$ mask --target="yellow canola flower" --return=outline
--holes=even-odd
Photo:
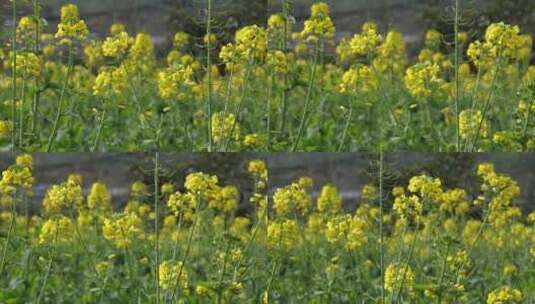
[[[307,192],[305,188],[298,183],[293,183],[285,187],[277,189],[273,197],[273,207],[277,215],[282,216],[287,216],[296,213],[305,214],[309,210],[311,202],[311,197]]]
[[[210,175],[200,172],[195,172],[197,173],[192,173],[187,176],[185,181],[184,186],[190,193],[197,195],[207,196],[207,192],[209,192],[217,188],[218,181],[218,177],[214,175]]]
[[[403,220],[415,219],[418,220],[423,211],[423,205],[418,196],[415,195],[407,196],[404,192],[403,188],[399,187],[395,187],[392,192],[395,197],[393,207],[393,211]]]
[[[442,81],[439,77],[440,67],[436,64],[428,62],[423,63],[419,63],[407,69],[406,74],[404,79],[406,87],[410,93],[413,97],[418,98],[429,97],[433,91],[431,85],[436,85],[441,83]]]
[[[254,59],[262,61],[265,57],[267,53],[267,33],[264,28],[255,25],[244,27],[237,31],[235,35],[235,41],[236,51],[239,55],[241,57],[249,59]]]
[[[92,185],[87,201],[88,208],[92,210],[107,211],[111,210],[111,196],[106,185],[102,182],[97,182]]]
[[[260,191],[266,189],[268,180],[268,172],[266,163],[262,160],[253,160],[249,162],[247,171],[255,178],[255,181],[256,191]]]
[[[414,288],[415,275],[411,268],[408,264],[390,264],[385,271],[385,288],[388,292],[393,293],[402,287],[411,294]]]
[[[481,111],[477,110],[463,110],[459,115],[459,129],[460,137],[465,140],[469,139],[474,140],[477,135],[480,138],[486,138],[488,135],[488,130],[487,121],[483,119]]]
[[[267,242],[268,246],[275,248],[279,248],[288,250],[299,245],[300,241],[300,231],[298,224],[295,220],[290,220],[288,219],[277,222],[274,221],[270,222],[267,228]]]
[[[70,218],[63,216],[58,216],[60,217],[50,219],[45,222],[41,228],[39,236],[39,243],[49,245],[56,245],[62,243],[66,243],[72,240],[74,236],[75,227]]]
[[[82,40],[86,38],[89,32],[87,27],[84,21],[80,19],[77,5],[72,4],[68,4],[61,8],[61,20],[58,25],[58,29],[56,35],[55,34],[56,39],[60,39],[61,43],[71,44],[73,40]]]
[[[2,177],[0,181],[0,196],[11,196],[18,192],[16,191],[22,191],[19,193],[24,193],[29,196],[33,195],[32,194],[32,188],[34,183],[33,170],[33,162],[32,155],[24,154],[17,157],[14,165],[11,166],[7,169],[2,172]]]
[[[335,186],[328,184],[323,187],[317,201],[317,208],[319,212],[326,213],[337,213],[341,211],[342,203],[342,199],[338,192],[337,188]]]
[[[173,43],[173,47],[178,51],[184,51],[190,44],[192,39],[191,35],[185,32],[178,32],[174,34]]]
[[[96,96],[108,97],[113,94],[120,94],[125,90],[128,83],[128,74],[124,65],[116,68],[106,67],[101,69],[95,80],[93,87],[93,95]]]
[[[325,235],[328,241],[334,243],[338,242],[342,243],[347,250],[357,250],[368,243],[368,238],[365,232],[367,225],[366,221],[356,216],[352,217],[349,215],[344,215],[338,216],[332,218],[327,221],[325,231]]]
[[[411,178],[409,182],[408,189],[411,193],[417,193],[423,198],[428,198],[435,201],[435,202],[439,200],[443,193],[441,180],[438,178],[432,178],[426,175],[422,175],[420,176],[416,176]]]
[[[488,294],[486,304],[509,304],[522,303],[523,296],[520,290],[512,288],[508,286],[503,286],[496,289]]]
[[[40,57],[34,53],[28,52],[18,52],[16,56],[16,65],[17,75],[20,77],[30,78],[31,77],[38,77],[41,75],[43,63]],[[12,69],[13,65],[13,52],[9,52],[9,56],[4,63],[5,68]]]
[[[194,86],[193,76],[194,72],[191,66],[179,64],[168,68],[158,73],[158,82],[159,94],[163,99],[172,100],[183,100],[187,95],[188,89]]]
[[[230,113],[219,112],[212,115],[212,136],[215,143],[224,143],[231,139],[237,141],[240,139],[240,125],[236,118],[234,114]]]
[[[43,201],[43,206],[44,210],[48,213],[59,213],[63,211],[71,211],[77,207],[81,207],[83,200],[83,193],[81,185],[81,182],[77,179],[69,177],[67,181],[61,184],[57,185],[53,185],[46,193],[45,197]]]
[[[430,49],[435,50],[439,49],[442,42],[442,38],[443,36],[439,31],[432,29],[428,31],[427,32],[425,36],[425,41],[424,43],[426,47]]]
[[[269,51],[267,55],[267,63],[270,68],[275,72],[280,74],[284,74],[288,73],[288,68],[289,62],[286,54],[283,52],[279,50],[275,50],[273,51]]]
[[[121,34],[122,32],[126,32],[126,28],[124,24],[119,23],[115,23],[111,25],[109,29],[109,33],[111,36],[115,36]]]
[[[350,93],[361,92],[365,93],[376,90],[379,84],[379,80],[377,74],[368,66],[360,66],[362,67],[352,68],[343,74],[342,81],[339,87],[339,91],[342,93]]]
[[[381,72],[390,71],[395,74],[399,74],[403,73],[408,61],[406,51],[406,45],[403,36],[400,32],[394,31],[390,31],[387,35],[382,44],[378,47],[377,54],[377,58],[373,62],[373,66],[377,71]]]
[[[0,138],[5,138],[11,136],[13,125],[11,121],[4,120],[0,120]]]
[[[318,2],[311,6],[311,15],[309,19],[305,21],[303,30],[301,34],[304,38],[311,42],[315,42],[321,39],[327,38],[332,38],[335,34],[335,27],[333,22],[330,16],[330,9],[328,4],[324,2]]]
[[[114,36],[106,38],[102,45],[102,52],[104,56],[119,59],[126,55],[130,46],[132,45],[133,39],[129,36],[127,32],[122,32]]]
[[[135,241],[144,237],[143,224],[142,220],[135,213],[122,214],[118,214],[108,218],[104,219],[104,224],[102,228],[102,232],[105,239],[113,243],[118,248],[126,248],[132,245]]]
[[[188,278],[188,274],[186,269],[182,262],[168,260],[163,262],[159,266],[159,283],[160,287],[164,290],[173,290],[179,287],[183,292],[187,293],[189,285]]]
[[[357,56],[365,56],[370,54],[374,54],[377,50],[377,47],[381,44],[382,40],[382,36],[378,32],[377,24],[373,22],[365,22],[362,27],[362,33],[356,35],[351,39],[349,43],[350,47],[350,51]]]

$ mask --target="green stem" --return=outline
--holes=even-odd
[[[100,142],[100,140],[104,124],[106,113],[105,104],[102,111],[102,113],[101,117],[97,131],[96,137],[92,148],[90,152],[94,152],[98,150]]]
[[[155,228],[154,226],[155,234],[155,276],[156,298],[156,303],[159,304],[160,302],[159,274],[159,230],[159,198],[159,175],[160,157],[159,152],[155,152],[154,183],[154,202],[155,218],[154,222]]]
[[[380,253],[380,265],[381,287],[381,304],[385,304],[385,292],[384,269],[384,247],[383,240],[384,242],[383,229],[383,185],[384,163],[384,154],[382,150],[380,151],[379,160],[379,218],[379,233],[380,241],[379,245]]]
[[[52,132],[49,138],[46,150],[48,152],[52,151],[51,150],[56,137],[63,109],[63,102],[65,94],[69,81],[70,76],[72,72],[73,60],[73,47],[72,42],[69,46],[68,59],[68,68],[67,72],[66,77],[63,84],[58,104],[58,107],[54,123]]]
[[[40,289],[38,297],[36,301],[36,304],[38,304],[40,303],[43,296],[44,296],[44,292],[46,287],[49,276],[50,275],[53,263],[53,259],[52,256],[50,256],[49,261],[46,268],[45,273],[44,279]]]
[[[282,91],[281,101],[282,105],[281,110],[281,116],[280,133],[284,133],[286,127],[287,105],[287,101],[288,93],[287,89],[288,85],[288,77],[286,72],[284,75],[284,87]],[[282,46],[283,52],[287,53],[288,37],[289,30],[288,26],[290,5],[288,0],[282,0],[282,6],[284,21],[285,22],[284,26]]]
[[[13,0],[12,3],[12,51],[13,55],[12,62],[12,90],[11,113],[12,128],[11,133],[11,146],[12,152],[16,152],[16,103],[17,81],[17,70],[16,66],[17,62],[17,48],[16,35],[17,21],[16,4],[17,0]]]
[[[24,147],[23,143],[24,125],[24,105],[26,97],[26,73],[23,73],[22,77],[21,96],[19,106],[19,126],[18,130],[19,136],[19,150],[22,150]]]
[[[274,74],[272,74],[270,78],[270,80],[267,97],[266,109],[267,113],[266,112],[267,117],[267,121],[266,125],[267,131],[266,129],[267,135],[267,150],[270,151],[271,149],[271,97],[273,88],[274,78]]]
[[[488,111],[493,100],[494,95],[495,91],[494,88],[496,85],[501,66],[501,63],[499,57],[497,60],[497,65],[495,73],[492,80],[489,95],[485,104],[483,110],[481,117],[481,119],[478,124],[478,126],[475,137],[473,142],[471,151],[475,151],[477,149],[477,145],[479,140],[481,129],[486,118],[486,115]]]
[[[53,260],[55,253],[55,247],[52,247],[52,249],[49,248],[49,262],[45,271],[43,282],[40,289],[39,288],[39,293],[35,303],[38,304],[40,303],[42,298],[44,295],[44,293],[47,283],[53,264]],[[58,235],[58,231],[56,231],[53,242],[52,241],[52,246],[56,246],[57,239]]]
[[[441,304],[442,302],[442,283],[444,279],[446,271],[447,263],[447,259],[449,252],[449,241],[446,248],[446,251],[444,256],[441,274],[439,280],[437,290],[438,288],[437,304]]]
[[[207,35],[206,39],[207,49],[207,70],[208,92],[207,112],[208,126],[208,152],[212,152],[213,148],[212,127],[212,89],[213,91],[212,82],[212,78],[211,67],[212,63],[211,52],[211,41],[212,25],[211,21],[212,17],[212,0],[208,0],[207,11],[207,31],[206,29]]]
[[[222,142],[224,142],[224,147],[223,152],[227,152],[233,137],[233,134],[235,130],[241,115],[240,116],[245,99],[248,86],[249,79],[251,72],[253,62],[249,62],[247,65],[245,75],[242,94],[238,103],[237,109],[234,113],[234,121],[229,133],[226,139],[224,138],[225,134],[223,134]],[[226,112],[223,118],[223,120],[226,116]]]
[[[37,122],[38,116],[37,112],[38,106],[40,102],[40,97],[41,91],[39,87],[39,80],[37,76],[34,81],[35,92],[33,96],[32,109],[31,108],[32,116],[31,125],[31,129],[32,141],[35,134],[35,131],[37,127]],[[37,55],[40,51],[41,22],[40,21],[41,17],[40,12],[40,0],[34,0],[34,16],[36,20],[35,40],[34,51]]]
[[[338,148],[338,152],[341,152],[345,144],[346,139],[347,135],[353,116],[354,105],[352,101],[351,103],[348,115],[347,114],[347,119],[343,130],[342,137],[340,144]]]
[[[190,252],[193,241],[194,233],[195,235],[195,229],[197,225],[198,216],[197,211],[198,208],[195,208],[196,212],[195,211],[194,217],[195,217],[189,234],[185,252],[184,251],[184,255],[182,259],[182,263],[178,273],[177,280],[174,285],[173,291],[171,297],[171,301],[174,301],[176,291],[179,287],[180,283],[181,275],[185,266],[188,257]],[[199,202],[197,202],[197,207],[199,207]]]
[[[16,221],[16,217],[15,206],[14,202],[12,202],[11,215],[10,223],[6,239],[6,242],[3,249],[2,258],[0,265],[0,277],[3,277],[3,273],[5,266],[7,254],[7,249],[8,249],[12,234]]]
[[[299,128],[298,134],[292,148],[292,152],[296,151],[298,147],[305,128],[307,118],[308,114],[308,109],[310,105],[310,102],[314,85],[319,55],[320,50],[318,45],[316,47],[316,53],[314,57],[314,61],[311,69],[307,92],[305,101],[305,105],[303,111],[301,121]]]
[[[459,110],[460,112],[459,105],[459,60],[460,62],[459,53],[459,40],[458,36],[459,32],[459,0],[455,0],[455,17],[454,24],[455,46],[454,62],[455,70],[455,105],[456,127],[456,152],[460,152],[460,137],[459,124],[460,126],[459,117]]]

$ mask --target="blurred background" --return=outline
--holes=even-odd
[[[398,152],[384,154],[384,181],[385,193],[389,192],[395,186],[407,186],[410,178],[417,175],[426,174],[433,177],[440,177],[444,188],[448,189],[459,187],[465,189],[469,195],[478,193],[480,186],[480,180],[476,173],[478,163],[489,162],[495,164],[496,172],[510,175],[521,186],[521,194],[518,202],[526,212],[535,210],[535,153],[522,154],[518,153],[437,153]],[[345,208],[352,211],[357,207],[361,194],[362,187],[367,184],[377,185],[379,169],[378,164],[378,155],[362,153],[289,153],[287,154],[273,154],[268,156],[270,175],[269,183],[272,190],[290,183],[303,176],[308,176],[314,179],[313,197],[317,197],[323,185],[330,183],[338,187],[343,199]]]
[[[59,0],[42,0],[43,15],[48,22],[48,31],[55,31],[61,5],[68,3],[75,3],[80,7],[80,11],[95,36],[102,37],[113,22],[125,23],[131,33],[145,31],[153,35],[155,42],[162,49],[168,46],[169,37],[179,30],[185,30],[200,37],[204,32],[204,27],[206,0],[73,0],[69,1]],[[453,16],[453,0],[324,0],[331,5],[333,18],[337,27],[337,40],[359,31],[362,23],[369,20],[377,21],[383,31],[393,27],[403,32],[409,45],[409,51],[419,47],[426,29],[435,28],[445,33],[451,33]],[[462,29],[477,37],[490,22],[502,21],[520,25],[524,33],[535,33],[535,12],[533,0],[461,0]],[[281,0],[214,0],[214,7],[217,31],[224,42],[230,39],[237,28],[251,23],[264,24],[267,19],[267,15],[281,11]],[[309,8],[316,0],[291,0],[298,30],[309,15]],[[4,31],[9,30],[10,0],[0,0],[0,15]],[[21,15],[30,13],[33,0],[17,0]]]
[[[136,181],[141,181],[148,185],[149,191],[153,192],[154,178],[154,153],[122,153],[118,154],[108,153],[38,153],[32,154],[34,162],[34,174],[35,182],[33,202],[33,212],[40,205],[48,189],[53,185],[63,183],[70,174],[80,174],[83,179],[84,194],[89,193],[91,186],[94,182],[101,181],[108,185],[114,207],[120,210],[128,202],[131,184]],[[247,172],[247,167],[250,160],[263,158],[262,154],[251,153],[229,154],[205,153],[160,153],[160,184],[169,182],[177,186],[176,190],[182,191],[185,178],[189,173],[200,172],[218,176],[221,185],[234,185],[239,188],[243,201],[247,200],[253,190],[253,181]],[[16,155],[9,153],[0,153],[0,172],[15,162]]]
[[[330,183],[338,188],[347,210],[353,210],[357,207],[363,186],[369,183],[377,184],[378,176],[378,158],[376,154],[356,153],[288,153],[274,154],[252,153],[170,153],[161,155],[161,182],[172,182],[180,191],[187,174],[199,171],[218,176],[222,185],[235,185],[241,190],[241,211],[247,212],[248,198],[251,194],[253,181],[247,172],[248,162],[255,159],[262,159],[266,161],[269,169],[269,192],[271,196],[276,189],[287,185],[304,176],[311,177],[314,181],[312,197],[316,198],[325,184]],[[495,164],[497,172],[508,174],[518,182],[521,188],[521,195],[518,201],[526,212],[535,210],[535,153],[529,154],[506,153],[502,154],[485,154],[409,153],[386,153],[384,162],[385,194],[394,186],[406,186],[411,177],[422,174],[441,178],[444,188],[462,187],[470,194],[477,194],[480,186],[479,179],[475,173],[478,163],[491,162]],[[120,208],[127,203],[131,184],[135,181],[142,181],[151,187],[153,183],[154,154],[118,154],[75,153],[71,154],[34,154],[35,167],[34,172],[36,180],[34,206],[39,206],[47,189],[66,180],[69,174],[77,173],[82,175],[86,194],[94,181],[102,181],[107,184],[113,197],[115,207]],[[14,154],[0,154],[0,171],[8,167],[14,160]]]

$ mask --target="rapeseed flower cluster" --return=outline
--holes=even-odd
[[[212,136],[215,143],[225,143],[228,141],[233,140],[238,141],[241,135],[240,132],[240,125],[233,113],[228,113],[220,112],[212,115]]]
[[[523,298],[522,294],[518,289],[514,289],[508,286],[504,286],[498,288],[490,293],[489,294],[486,303],[489,304],[507,304],[522,303]]]
[[[318,2],[313,4],[311,8],[311,15],[309,19],[305,21],[303,30],[300,34],[307,42],[311,42],[315,43],[321,40],[328,39],[332,38],[335,34],[336,29],[334,24],[330,16],[330,9],[328,4],[324,2]]]
[[[328,2],[317,1],[311,8],[310,16],[300,29],[291,15],[276,13],[269,17],[266,27],[252,24],[237,29],[230,44],[223,44],[230,37],[215,30],[209,35],[196,37],[190,32],[178,32],[173,35],[170,49],[161,63],[157,59],[152,37],[144,32],[132,33],[121,23],[111,25],[107,38],[87,39],[89,32],[75,5],[70,4],[63,7],[56,37],[46,31],[46,23],[30,15],[21,17],[17,25],[17,56],[6,47],[0,48],[0,58],[6,71],[0,74],[0,91],[9,93],[14,83],[17,88],[11,102],[15,103],[16,122],[22,119],[31,121],[20,125],[13,122],[7,105],[0,108],[0,145],[6,146],[11,134],[32,134],[26,140],[15,138],[17,144],[32,148],[58,144],[73,145],[81,139],[73,129],[88,133],[95,138],[94,147],[137,149],[144,146],[178,147],[205,150],[207,144],[216,150],[317,150],[324,146],[352,149],[356,147],[374,150],[386,134],[394,139],[388,143],[396,147],[406,145],[443,151],[464,150],[472,151],[485,150],[527,151],[535,149],[533,134],[535,127],[529,107],[533,98],[530,87],[535,77],[535,68],[528,63],[532,53],[532,37],[522,34],[518,26],[501,23],[490,24],[482,38],[473,42],[467,32],[458,32],[458,62],[454,60],[451,37],[433,29],[425,33],[423,46],[415,60],[409,60],[406,42],[401,32],[394,30],[382,33],[375,22],[363,22],[359,32],[334,43],[336,31]],[[67,58],[62,43],[72,45],[73,40],[81,42],[84,60],[79,60],[80,52],[72,47]],[[343,136],[335,135],[341,132],[327,132],[324,141],[314,136],[313,129],[342,130]],[[231,134],[218,137],[230,120],[234,120]],[[54,121],[59,117],[57,125],[37,127],[39,121]],[[356,95],[349,111],[345,94]],[[88,117],[98,113],[101,118],[75,120],[71,117]],[[140,120],[133,130],[127,122]],[[112,130],[103,125],[118,121]],[[110,139],[114,132],[121,135],[117,140]],[[382,133],[372,122],[381,122]],[[480,131],[473,132],[475,123],[481,125]],[[267,106],[258,106],[259,97]],[[59,134],[70,139],[59,141]]]
[[[71,219],[64,216],[57,216],[59,217],[52,218],[48,220],[42,225],[41,230],[39,236],[39,244],[54,245],[70,242],[74,237],[74,233],[75,229],[74,225]]]
[[[49,189],[47,191],[44,199],[43,200],[43,207],[46,212],[52,214],[67,212],[71,212],[77,208],[82,207],[84,200],[81,182],[76,176],[70,176],[65,183],[54,185]]]
[[[15,164],[2,172],[2,177],[0,181],[0,193],[3,198],[15,195],[17,193],[21,193],[31,197],[33,192],[32,189],[34,184],[33,169],[33,159],[31,155],[24,154],[24,155],[17,156]]]
[[[373,290],[384,272],[385,298],[418,303],[442,301],[454,302],[520,303],[534,294],[521,280],[528,280],[531,269],[528,264],[535,256],[535,242],[532,225],[535,221],[535,212],[524,217],[516,204],[519,194],[518,184],[510,177],[497,172],[492,164],[482,163],[476,167],[481,189],[446,188],[447,181],[428,175],[416,175],[405,184],[393,183],[392,195],[382,194],[383,211],[378,205],[379,189],[372,183],[364,185],[354,211],[352,205],[332,183],[317,187],[311,177],[302,177],[287,186],[273,188],[273,197],[268,193],[267,166],[263,160],[252,160],[245,169],[250,175],[253,192],[240,193],[235,185],[222,185],[218,176],[197,172],[186,175],[184,183],[180,188],[171,181],[162,182],[160,202],[168,202],[156,213],[149,202],[153,199],[152,188],[140,181],[132,183],[129,202],[120,211],[112,201],[110,192],[103,182],[93,182],[86,197],[82,192],[82,176],[71,174],[65,182],[51,187],[43,202],[44,210],[32,216],[18,215],[18,208],[8,212],[0,212],[0,230],[8,231],[11,222],[15,223],[14,240],[29,240],[36,258],[29,257],[28,263],[39,265],[63,265],[62,278],[74,275],[71,267],[87,264],[99,276],[107,278],[107,284],[120,284],[125,288],[138,288],[138,280],[152,281],[160,287],[162,298],[176,295],[196,299],[213,299],[219,292],[227,299],[244,299],[254,293],[253,285],[269,296],[279,292],[290,299],[303,291],[294,286],[297,277],[308,271],[309,287],[319,290],[339,289],[341,294],[360,299],[361,293],[351,293],[356,283],[360,290]],[[33,168],[31,157],[21,156],[7,171]],[[20,253],[26,242],[13,241],[8,256]],[[294,288],[291,294],[277,284],[267,288],[272,279]],[[363,279],[349,282],[338,278],[356,274]],[[157,263],[150,262],[157,243],[160,256]],[[365,295],[380,302],[379,290]],[[20,267],[15,263],[8,263],[6,268],[10,273]],[[156,296],[151,287],[146,287],[147,296]],[[383,224],[383,235],[379,234],[379,222]],[[15,196],[17,203],[25,200]],[[130,297],[118,289],[121,296]]]
[[[60,40],[60,43],[65,44],[72,44],[74,40],[84,40],[87,36],[89,32],[87,26],[84,21],[80,19],[77,5],[67,4],[61,8],[61,19],[56,33],[55,38]]]
[[[277,215],[282,216],[290,216],[295,214],[299,214],[303,215],[306,214],[311,206],[311,198],[309,194],[304,186],[298,183],[293,183],[285,187],[277,189],[273,197],[273,208]]]
[[[144,238],[143,222],[135,213],[124,213],[122,214],[117,214],[111,217],[105,219],[102,228],[102,234],[105,239],[109,241],[118,248],[127,248],[134,244],[136,241]]]
[[[188,281],[188,273],[184,266],[182,262],[170,261],[165,261],[159,265],[159,283],[161,288],[165,290],[173,290],[179,288],[184,292],[187,292],[189,284]]]

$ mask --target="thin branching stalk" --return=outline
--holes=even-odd
[[[24,131],[25,125],[24,127],[25,115],[24,110],[26,95],[26,76],[27,76],[25,72],[22,73],[21,95],[19,103],[19,126],[18,130],[19,142],[19,150],[25,149],[24,148],[23,139]]]
[[[155,240],[155,267],[154,265],[155,273],[155,278],[154,282],[156,290],[156,303],[159,304],[160,302],[159,272],[160,249],[159,246],[159,167],[160,157],[159,152],[155,152],[154,169],[154,204],[155,218],[154,222]]]
[[[223,288],[223,284],[224,276],[226,271],[228,259],[229,251],[230,253],[231,245],[230,240],[226,239],[226,246],[225,253],[223,261],[223,263],[217,285],[216,303],[219,304],[223,303],[222,302]]]
[[[288,84],[288,77],[286,72],[283,79],[284,85],[281,96],[281,118],[280,129],[279,131],[281,134],[284,133],[286,126],[287,107],[288,89],[287,90]],[[282,46],[282,51],[286,54],[288,47],[288,40],[289,30],[288,26],[290,11],[289,13],[290,5],[288,0],[282,0],[282,12],[284,20],[284,24]]]
[[[384,154],[382,150],[379,153],[379,237],[380,241],[379,245],[380,257],[380,265],[381,287],[381,304],[385,304],[385,290],[384,269],[384,249],[383,218],[383,191],[384,175],[383,177],[384,171]]]
[[[406,261],[400,265],[404,265],[403,270],[402,279],[397,293],[393,298],[393,302],[391,303],[398,303],[398,298],[402,297],[404,285],[409,266],[409,264],[412,259],[413,254],[416,246],[416,242],[419,236],[420,224],[419,219],[418,222],[416,226],[416,230],[412,237],[414,237],[413,238],[410,245],[409,250]]]
[[[16,69],[17,61],[17,44],[16,39],[17,17],[17,5],[16,7],[17,0],[12,0],[12,51],[13,55],[12,62],[12,89],[11,112],[11,120],[12,124],[11,133],[11,146],[12,152],[16,152],[16,108],[17,86],[17,67]]]
[[[249,239],[245,247],[244,248],[243,253],[240,257],[236,265],[233,277],[235,281],[236,279],[237,274],[243,263],[243,261],[250,248],[255,240],[259,230],[261,226],[261,222],[259,221],[255,226]],[[263,215],[267,214],[267,210],[265,208],[262,214],[261,213],[260,219],[265,219],[265,220],[267,226],[267,218]],[[242,274],[245,275],[245,273]]]
[[[268,90],[266,107],[267,123],[266,121],[267,145],[267,151],[271,150],[271,118],[272,120],[271,113],[271,101],[274,82],[274,74],[272,73],[270,77],[270,82],[268,86]]]
[[[31,112],[32,112],[31,127],[30,126],[31,131],[32,141],[35,135],[35,131],[37,127],[38,112],[37,112],[40,101],[41,90],[40,89],[40,82],[37,76],[34,80],[34,89],[35,91],[33,97]],[[39,55],[40,50],[41,28],[41,15],[40,0],[34,0],[34,17],[36,20],[36,26],[34,38],[34,52]]]
[[[103,106],[102,112],[97,130],[97,134],[96,135],[95,140],[91,149],[91,152],[94,152],[98,150],[99,148],[100,140],[104,125],[104,123],[106,116],[106,109],[104,103]]]
[[[529,124],[531,120],[532,112],[530,109],[531,109],[534,103],[534,98],[530,98],[531,101],[530,101],[527,113],[526,115],[524,124],[522,130],[522,138],[526,138]]]
[[[320,50],[319,46],[317,44],[313,64],[311,68],[310,75],[307,92],[305,100],[305,103],[300,124],[297,137],[294,143],[292,148],[292,152],[295,152],[297,150],[303,134],[308,116],[308,109],[310,105],[310,102],[312,98],[312,93],[314,86],[318,63]]]
[[[471,151],[474,152],[477,148],[478,142],[481,134],[480,134],[482,130],[483,124],[486,118],[486,115],[492,103],[495,91],[495,86],[496,86],[499,74],[501,71],[501,61],[498,57],[497,67],[492,80],[489,94],[487,99],[484,105],[483,110],[481,114],[481,120],[479,121],[475,136],[472,144]]]
[[[455,49],[454,56],[455,80],[455,105],[456,127],[456,152],[460,152],[460,134],[459,127],[460,123],[459,118],[460,105],[459,94],[459,85],[460,87],[459,72],[460,57],[459,42],[459,0],[455,0],[455,6],[454,29],[455,40],[454,45]]]
[[[486,209],[484,218],[482,222],[474,239],[470,245],[467,252],[467,256],[470,257],[477,243],[481,237],[483,233],[485,227],[489,219],[490,211]],[[460,264],[457,268],[455,272],[455,275],[454,282],[457,282],[459,275],[461,271],[465,266],[466,261],[462,260]]]
[[[340,152],[341,152],[344,147],[348,131],[351,124],[352,119],[353,119],[354,104],[351,100],[350,108],[347,115],[347,119],[342,133],[342,137],[337,151]]]
[[[3,249],[2,255],[2,259],[0,263],[0,277],[2,277],[6,262],[7,254],[7,250],[9,246],[9,244],[11,240],[12,233],[14,229],[16,221],[16,217],[15,202],[12,202],[11,211],[11,217],[9,226],[6,238],[6,242]]]
[[[177,279],[172,289],[171,299],[171,303],[174,300],[176,293],[176,292],[180,285],[180,280],[182,276],[182,273],[184,269],[192,246],[198,219],[199,215],[197,211],[199,206],[201,205],[199,199],[200,199],[197,195],[197,201],[194,215],[194,218],[189,234],[186,247],[184,254],[182,258],[182,263],[179,270],[178,274]]]
[[[49,261],[46,268],[44,278],[40,288],[38,296],[35,302],[37,304],[41,302],[43,295],[44,297],[44,292],[52,269],[54,256],[55,256],[55,248],[58,236],[59,231],[57,229],[56,232],[54,236],[54,241],[52,242],[53,246],[51,250],[49,247]]]
[[[62,116],[63,108],[63,103],[70,77],[72,72],[73,66],[73,41],[71,41],[69,45],[68,56],[68,68],[66,76],[64,80],[63,84],[58,103],[58,107],[54,123],[52,132],[49,138],[46,150],[46,152],[50,152],[53,146],[54,141],[55,141],[60,121]]]
[[[212,0],[207,0],[207,17],[206,34],[207,60],[207,76],[208,86],[207,99],[208,97],[207,105],[208,133],[208,152],[212,152],[213,148],[212,125],[212,92],[213,88],[212,79],[212,73],[211,68],[212,62],[211,53],[212,47],[211,43],[212,25]]]
[[[245,77],[241,96],[236,109],[234,113],[234,121],[231,127],[230,131],[225,141],[224,134],[223,135],[222,142],[224,145],[223,152],[227,152],[231,142],[232,142],[234,131],[235,131],[241,116],[243,105],[247,96],[246,93],[248,88],[249,80],[252,68],[253,62],[249,62],[246,68]],[[223,120],[226,116],[226,112],[223,118]]]
[[[442,303],[442,294],[443,296],[442,289],[442,283],[444,279],[446,272],[447,263],[450,246],[450,244],[448,241],[442,265],[440,277],[439,278],[437,290],[438,290],[437,302],[435,303],[440,304]]]

